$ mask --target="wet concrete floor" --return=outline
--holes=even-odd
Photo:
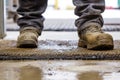
[[[0,80],[119,80],[120,78],[120,61],[96,61],[90,60],[92,61],[75,60],[42,60],[31,61],[33,60],[29,61],[0,61]]]

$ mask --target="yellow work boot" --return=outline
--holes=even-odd
[[[113,49],[113,45],[114,47],[113,43],[113,39],[111,35],[106,33],[102,32],[101,27],[94,25],[90,25],[83,30],[79,32],[78,33],[78,34],[80,38],[78,44],[79,47],[83,47],[88,49],[91,50],[108,50]]]
[[[17,47],[22,48],[36,48],[38,45],[38,39],[39,33],[38,35],[37,29],[33,28],[24,28],[26,29],[22,29],[20,32],[20,35],[18,36],[17,43]]]

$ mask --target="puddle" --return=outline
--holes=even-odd
[[[51,61],[53,60],[48,61],[44,60],[45,61],[0,61],[0,80],[119,80],[120,78],[120,61],[91,61],[73,60],[63,60]]]

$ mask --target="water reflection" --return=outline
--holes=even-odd
[[[32,66],[28,65],[29,66],[24,66],[20,68],[20,73],[19,71],[20,75],[20,79],[18,80],[42,80],[42,70],[41,70],[37,67]]]
[[[101,61],[84,61],[76,60],[78,61],[66,60],[60,60],[56,61],[21,61],[13,62],[15,61],[8,62],[4,61],[0,62],[0,80],[119,80],[120,78],[120,61]]]
[[[78,80],[103,80],[103,79],[102,75],[98,72],[82,72],[84,73],[80,73],[77,77],[78,77]]]

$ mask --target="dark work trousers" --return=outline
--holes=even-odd
[[[25,27],[33,27],[37,28],[40,32],[40,34],[43,28],[44,17],[42,15],[46,9],[48,0],[19,0],[19,7],[17,11],[18,13],[19,14],[23,16],[19,18],[17,22],[21,29]],[[73,0],[73,4],[76,6],[75,11],[75,15],[80,16],[78,17],[80,18],[76,19],[75,24],[79,31],[80,30],[81,30],[85,28],[85,26],[84,25],[89,23],[93,23],[101,25],[102,28],[103,24],[103,19],[101,15],[101,14],[104,10],[105,8],[105,4],[104,0]]]

